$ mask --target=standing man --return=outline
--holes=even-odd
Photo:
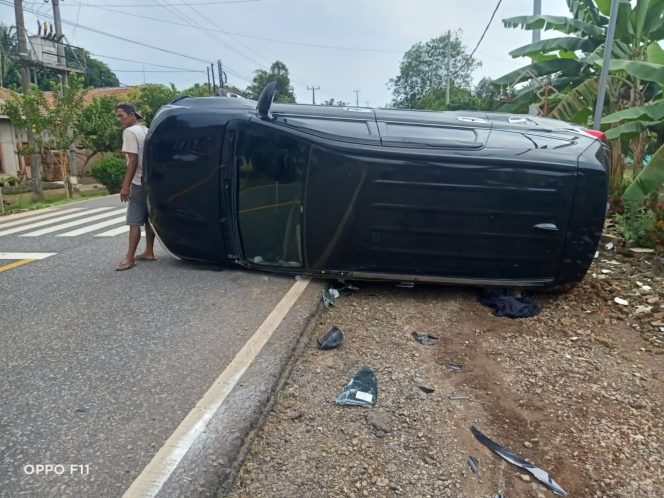
[[[128,252],[120,264],[116,268],[117,272],[134,268],[136,260],[147,261],[152,261],[156,260],[153,250],[155,235],[148,222],[148,214],[147,199],[142,183],[142,164],[143,148],[148,129],[137,121],[144,119],[138,112],[135,105],[130,103],[121,103],[116,106],[116,118],[123,128],[123,142],[122,151],[125,155],[127,160],[127,171],[120,192],[120,198],[122,202],[128,202],[126,224],[130,226]],[[145,228],[146,238],[146,248],[143,254],[135,255],[141,236],[141,228],[144,224]]]

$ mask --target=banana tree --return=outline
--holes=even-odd
[[[564,95],[552,103],[557,104],[550,116],[584,125],[588,124],[597,98],[599,73],[602,65],[611,4],[611,0],[566,0],[572,17],[546,16],[520,16],[503,20],[506,27],[518,27],[529,30],[535,29],[554,30],[570,36],[547,39],[520,47],[509,53],[514,57],[530,56],[532,63],[494,81],[500,85],[513,85],[529,74],[533,77],[548,78],[552,85],[558,81],[557,90]],[[664,0],[637,0],[634,5],[628,0],[620,0],[614,44],[612,48],[611,74],[609,79],[605,113],[614,113],[628,107],[643,105],[655,99],[660,92],[660,80],[638,76],[645,68],[641,66],[629,68],[629,63],[653,62],[659,57],[664,64],[664,54],[656,42],[664,37]],[[612,160],[612,189],[617,192],[621,188],[624,169],[621,140],[611,142]],[[619,137],[628,140],[634,159],[636,172],[640,168],[644,154],[648,132],[645,127],[631,136]],[[508,111],[514,111],[515,107],[535,101],[531,83],[520,91]]]

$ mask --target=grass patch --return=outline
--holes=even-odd
[[[64,189],[50,190],[44,191],[44,200],[36,202],[32,200],[32,192],[12,195],[3,195],[3,199],[7,205],[5,205],[5,214],[9,214],[21,210],[33,210],[65,204],[82,200],[107,195],[109,194],[105,188],[97,188],[99,189],[88,190],[74,193],[72,199],[67,199]]]

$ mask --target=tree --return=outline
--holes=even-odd
[[[0,23],[0,87],[17,87],[20,83],[20,76],[16,62],[17,54],[17,34],[14,26],[10,26]]]
[[[160,84],[147,84],[138,87],[130,93],[130,99],[137,107],[139,112],[144,116],[146,126],[149,126],[160,107],[167,104],[180,95],[173,83],[168,86]]]
[[[83,51],[86,63],[86,71],[84,77],[84,86],[96,88],[111,87],[116,87],[120,85],[120,83],[117,77],[110,69],[107,64],[90,56],[90,55],[87,51]]]
[[[122,144],[122,131],[115,120],[115,109],[120,100],[110,96],[102,96],[94,99],[88,105],[84,107],[74,129],[75,136],[79,138],[79,148],[89,151],[82,169],[85,170],[90,159],[98,153],[115,152],[120,151]]]
[[[71,197],[71,183],[67,174],[65,161],[66,151],[74,141],[69,131],[70,127],[75,127],[81,113],[81,104],[86,91],[83,86],[83,79],[73,74],[69,79],[69,83],[65,88],[53,86],[53,103],[49,102],[41,91],[33,87],[27,95],[18,94],[5,103],[4,112],[17,128],[32,129],[35,144],[31,147],[25,147],[18,151],[21,155],[34,154],[41,154],[46,151],[59,151],[58,156],[53,155],[55,161],[61,171],[65,184],[66,196]]]
[[[478,108],[482,110],[493,111],[499,106],[499,94],[498,90],[493,83],[492,79],[488,77],[483,77],[474,88],[474,95],[478,102],[479,106]]]
[[[324,101],[319,105],[332,106],[346,107],[350,104],[344,101],[335,101],[334,97],[329,99]]]
[[[506,27],[553,30],[569,36],[546,39],[517,48],[509,53],[514,57],[531,57],[531,63],[496,80],[494,84],[514,86],[526,81],[517,91],[513,102],[502,110],[513,111],[524,110],[529,103],[540,100],[538,95],[546,84],[558,91],[550,100],[551,116],[587,126],[592,114],[598,91],[598,77],[601,67],[611,4],[611,0],[567,0],[571,17],[545,16],[519,16],[503,20]],[[653,78],[651,64],[664,64],[664,53],[657,42],[664,37],[664,0],[637,0],[635,4],[629,1],[620,0],[607,92],[604,113],[614,113],[628,107],[635,107],[659,98],[662,81]],[[608,130],[607,136],[614,139],[611,144],[612,160],[611,182],[612,190],[620,192],[623,178],[622,142],[628,143],[634,157],[635,173],[640,169],[647,141],[646,126],[636,133],[634,124],[620,130]],[[604,122],[612,127],[616,122]]]
[[[260,70],[255,71],[255,75],[252,84],[248,86],[245,92],[248,98],[257,100],[265,86],[272,81],[277,81],[277,87],[275,97],[275,102],[288,103],[295,103],[294,89],[290,83],[289,72],[285,64],[280,61],[275,61],[270,67],[270,71]]]
[[[470,57],[460,38],[461,30],[453,32],[448,43],[448,35],[442,35],[426,42],[413,45],[405,54],[400,64],[399,76],[389,81],[389,85],[392,89],[394,107],[417,108],[419,99],[437,89],[445,86],[447,79],[447,64],[448,44],[450,51],[450,70],[451,82],[454,86],[462,88],[470,88],[472,74],[475,69],[481,66],[480,62]]]

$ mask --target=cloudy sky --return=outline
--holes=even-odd
[[[417,42],[429,40],[450,30],[461,29],[463,41],[470,50],[475,46],[490,18],[498,0],[95,0],[61,0],[63,31],[72,44],[84,47],[114,70],[123,84],[134,85],[145,82],[172,83],[181,89],[206,80],[205,61],[221,60],[227,72],[229,83],[243,89],[249,84],[256,68],[267,69],[274,60],[282,60],[289,69],[298,102],[311,102],[311,93],[306,86],[319,86],[317,101],[332,98],[354,103],[358,88],[360,105],[385,106],[392,98],[387,82],[397,75],[400,60],[407,49]],[[502,18],[533,13],[533,0],[504,0],[476,55],[483,65],[474,75],[476,81],[484,76],[497,77],[521,66],[523,62],[509,58],[508,51],[529,42],[531,32],[503,28]],[[24,0],[26,29],[33,34],[37,31],[37,19],[51,21],[51,2]],[[543,0],[543,14],[560,15],[568,14],[565,0]],[[0,21],[14,25],[12,1],[0,0]],[[147,46],[158,47],[177,54],[156,50]]]

